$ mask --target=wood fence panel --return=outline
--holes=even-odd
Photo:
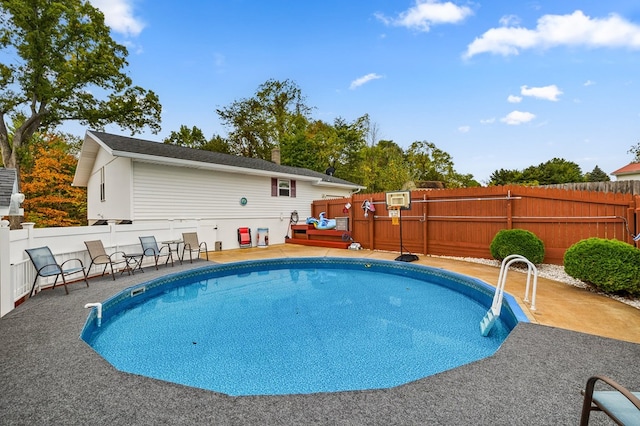
[[[634,245],[633,237],[640,228],[640,196],[629,193],[599,192],[548,187],[498,186],[496,187],[425,190],[415,190],[411,192],[412,204],[410,210],[402,211],[402,240],[403,250],[418,254],[444,255],[449,256],[491,258],[489,246],[496,233],[502,229],[523,229],[531,231],[545,243],[545,263],[562,264],[564,253],[568,247],[585,238],[595,237],[622,240]],[[393,225],[386,208],[384,193],[371,194],[354,194],[351,198],[313,201],[312,211],[315,216],[324,210],[330,218],[348,216],[353,238],[365,248],[400,252],[400,225]],[[361,206],[366,199],[372,202],[377,210],[365,216]],[[342,211],[347,202],[353,204],[347,215]]]

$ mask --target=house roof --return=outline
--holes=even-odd
[[[261,159],[244,157],[150,141],[129,137],[94,131],[87,131],[81,152],[73,183],[74,186],[86,186],[88,182],[98,152],[100,148],[107,150],[112,156],[125,157],[147,162],[230,172],[313,181],[318,185],[337,186],[347,187],[355,189],[364,189],[364,187],[351,182],[322,173],[303,168],[285,166]]]
[[[640,163],[634,162],[633,162],[611,173],[612,175],[616,176],[623,175],[636,174],[640,174]]]
[[[8,209],[10,205],[12,195],[16,189],[17,174],[15,169],[0,168],[0,209]]]

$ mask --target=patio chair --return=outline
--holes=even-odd
[[[66,295],[70,294],[69,293],[65,276],[77,273],[83,273],[83,278],[88,288],[89,285],[85,267],[80,259],[74,258],[66,260],[62,264],[58,264],[48,245],[43,247],[35,248],[25,250],[33,264],[36,270],[36,276],[29,297],[33,296],[38,277],[50,277],[56,275],[52,289],[56,286],[59,277],[61,275]],[[76,263],[80,266],[66,267],[65,265],[70,262]]]
[[[636,425],[640,424],[640,392],[631,392],[607,376],[593,376],[588,379],[585,390],[583,391],[584,399],[580,422],[580,426],[587,426],[588,424],[591,411],[600,411],[606,414],[619,425]],[[595,385],[597,381],[601,381],[614,390],[595,390]]]
[[[109,255],[106,252],[103,244],[101,240],[84,241],[89,254],[91,261],[88,271],[90,271],[93,265],[105,265],[101,276],[104,276],[108,267],[110,267],[113,280],[115,281],[114,265],[118,265],[121,264],[126,265],[125,253],[121,251],[117,251]],[[120,260],[116,257],[120,255]]]
[[[252,244],[251,229],[247,227],[242,227],[244,228],[238,228],[237,232],[239,245],[242,248],[252,247]]]
[[[152,257],[154,258],[156,270],[158,269],[158,262],[161,257],[166,257],[165,265],[169,266],[168,265],[169,259],[174,267],[173,252],[171,251],[169,246],[165,245],[159,248],[156,240],[154,236],[144,236],[139,238],[142,246],[143,257]]]
[[[183,239],[183,249],[182,256],[181,260],[184,261],[185,252],[188,251],[190,256],[190,263],[192,263],[192,254],[197,251],[198,254],[198,259],[203,251],[206,256],[207,261],[209,260],[208,255],[208,250],[206,242],[199,242],[198,235],[195,231],[190,233],[182,233]]]

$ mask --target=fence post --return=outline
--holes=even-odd
[[[1,220],[0,223],[0,318],[9,312],[14,309],[14,287],[11,279],[10,260],[10,222],[6,220]]]
[[[423,199],[422,208],[422,213],[424,218],[423,225],[423,254],[428,255],[429,253],[428,238],[429,240],[428,229],[428,203],[426,202],[427,198],[428,198],[426,194],[423,194]]]
[[[106,222],[108,223],[109,231],[109,236],[110,240],[109,243],[109,247],[113,247],[115,251],[119,251],[119,248],[116,243],[116,222],[114,219],[110,219]]]
[[[33,245],[34,237],[33,232],[35,224],[34,222],[24,222],[21,224],[22,228],[27,230],[28,238],[28,247],[32,249]]]
[[[629,233],[635,236],[640,232],[640,195],[634,195],[633,199],[629,206],[628,213],[627,223],[630,227],[633,226],[633,229],[628,229]],[[633,244],[638,248],[638,241],[633,240]]]
[[[507,219],[506,228],[507,229],[512,229],[513,227],[513,211],[512,200],[511,195],[509,190],[507,197],[506,214]]]

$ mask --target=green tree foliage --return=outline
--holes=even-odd
[[[607,174],[601,169],[596,165],[592,171],[593,172],[587,173],[585,175],[585,181],[590,182],[606,182],[611,180],[608,174]]]
[[[214,135],[211,139],[204,144],[200,149],[228,154],[232,154],[231,148],[227,140],[219,135]]]
[[[337,118],[334,122],[335,135],[327,149],[331,152],[329,157],[330,163],[335,170],[336,176],[353,182],[363,182],[365,172],[363,168],[365,157],[364,149],[367,147],[366,138],[368,133],[369,117],[365,115],[350,123],[341,118]]]
[[[228,154],[232,154],[232,150],[226,139],[218,135],[213,136],[210,140],[207,141],[202,130],[195,126],[189,128],[185,125],[181,125],[178,131],[171,131],[168,137],[162,141],[166,144],[170,144],[192,148]]]
[[[311,109],[305,105],[305,99],[296,83],[289,80],[282,81],[274,80],[268,80],[259,87],[257,92],[252,98],[235,101],[230,105],[216,110],[223,124],[229,128],[228,140],[232,153],[248,157],[260,158],[270,160],[272,149],[279,145],[286,135],[293,134],[300,124],[300,119],[306,119]]]
[[[375,146],[365,148],[368,152],[365,156],[367,160],[364,166],[366,170],[363,183],[367,188],[367,192],[382,192],[401,189],[405,183],[411,179],[409,168],[407,166],[403,149],[394,142],[386,140],[381,140]]]
[[[524,183],[523,175],[521,171],[515,170],[500,169],[493,172],[490,177],[490,184],[495,186],[500,185],[519,184]]]
[[[425,141],[416,141],[411,144],[406,154],[407,165],[411,171],[411,176],[414,181],[441,181],[446,184],[452,184],[455,186],[457,176],[451,156],[443,150],[437,148],[435,144]]]
[[[377,144],[377,126],[371,123],[367,113],[351,122],[339,117],[331,124],[318,120],[311,120],[309,116],[312,109],[305,104],[305,98],[297,85],[289,80],[281,81],[269,80],[260,86],[253,97],[239,100],[216,110],[221,120],[228,129],[227,144],[219,144],[228,150],[216,148],[211,150],[270,160],[273,148],[280,147],[281,164],[323,172],[330,170],[337,177],[367,186],[367,192],[397,190],[411,180],[430,180],[443,181],[449,187],[480,186],[471,175],[460,174],[454,171],[452,157],[429,142],[414,142],[406,153],[393,141]],[[187,134],[181,139],[189,140],[191,131],[185,130]],[[175,137],[180,140],[180,131]]]
[[[532,167],[525,169],[524,173],[525,177],[529,177],[528,180],[537,180],[540,185],[557,184],[564,183],[583,182],[584,180],[581,169],[576,163],[558,158],[553,158],[553,159],[541,164],[536,167]]]
[[[135,133],[147,126],[156,133],[159,129],[161,107],[156,94],[134,85],[123,69],[127,66],[127,49],[114,41],[100,11],[84,0],[0,0],[0,45],[3,61],[0,65],[0,148],[4,166],[20,170],[20,157],[28,150],[34,134],[38,131],[53,128],[66,120],[78,120],[81,124],[100,129],[107,124],[114,123]],[[25,114],[11,135],[8,129],[9,121],[19,119],[18,114]]]
[[[553,159],[535,166],[530,166],[522,171],[501,169],[495,172],[491,175],[489,185],[504,185],[509,184],[532,185],[543,185],[567,183],[584,182],[586,177],[582,175],[580,167],[576,163],[558,158]]]
[[[185,125],[181,125],[179,131],[171,131],[168,137],[162,141],[166,144],[170,144],[200,149],[208,143],[201,129],[195,126],[190,129]]]
[[[281,164],[290,166],[306,168],[311,170],[320,171],[326,171],[330,164],[321,156],[323,151],[322,146],[323,137],[315,137],[319,134],[323,134],[328,130],[328,126],[324,123],[320,121],[309,123],[302,116],[298,116],[296,121],[292,127],[292,133],[284,135],[280,143],[281,151]]]

